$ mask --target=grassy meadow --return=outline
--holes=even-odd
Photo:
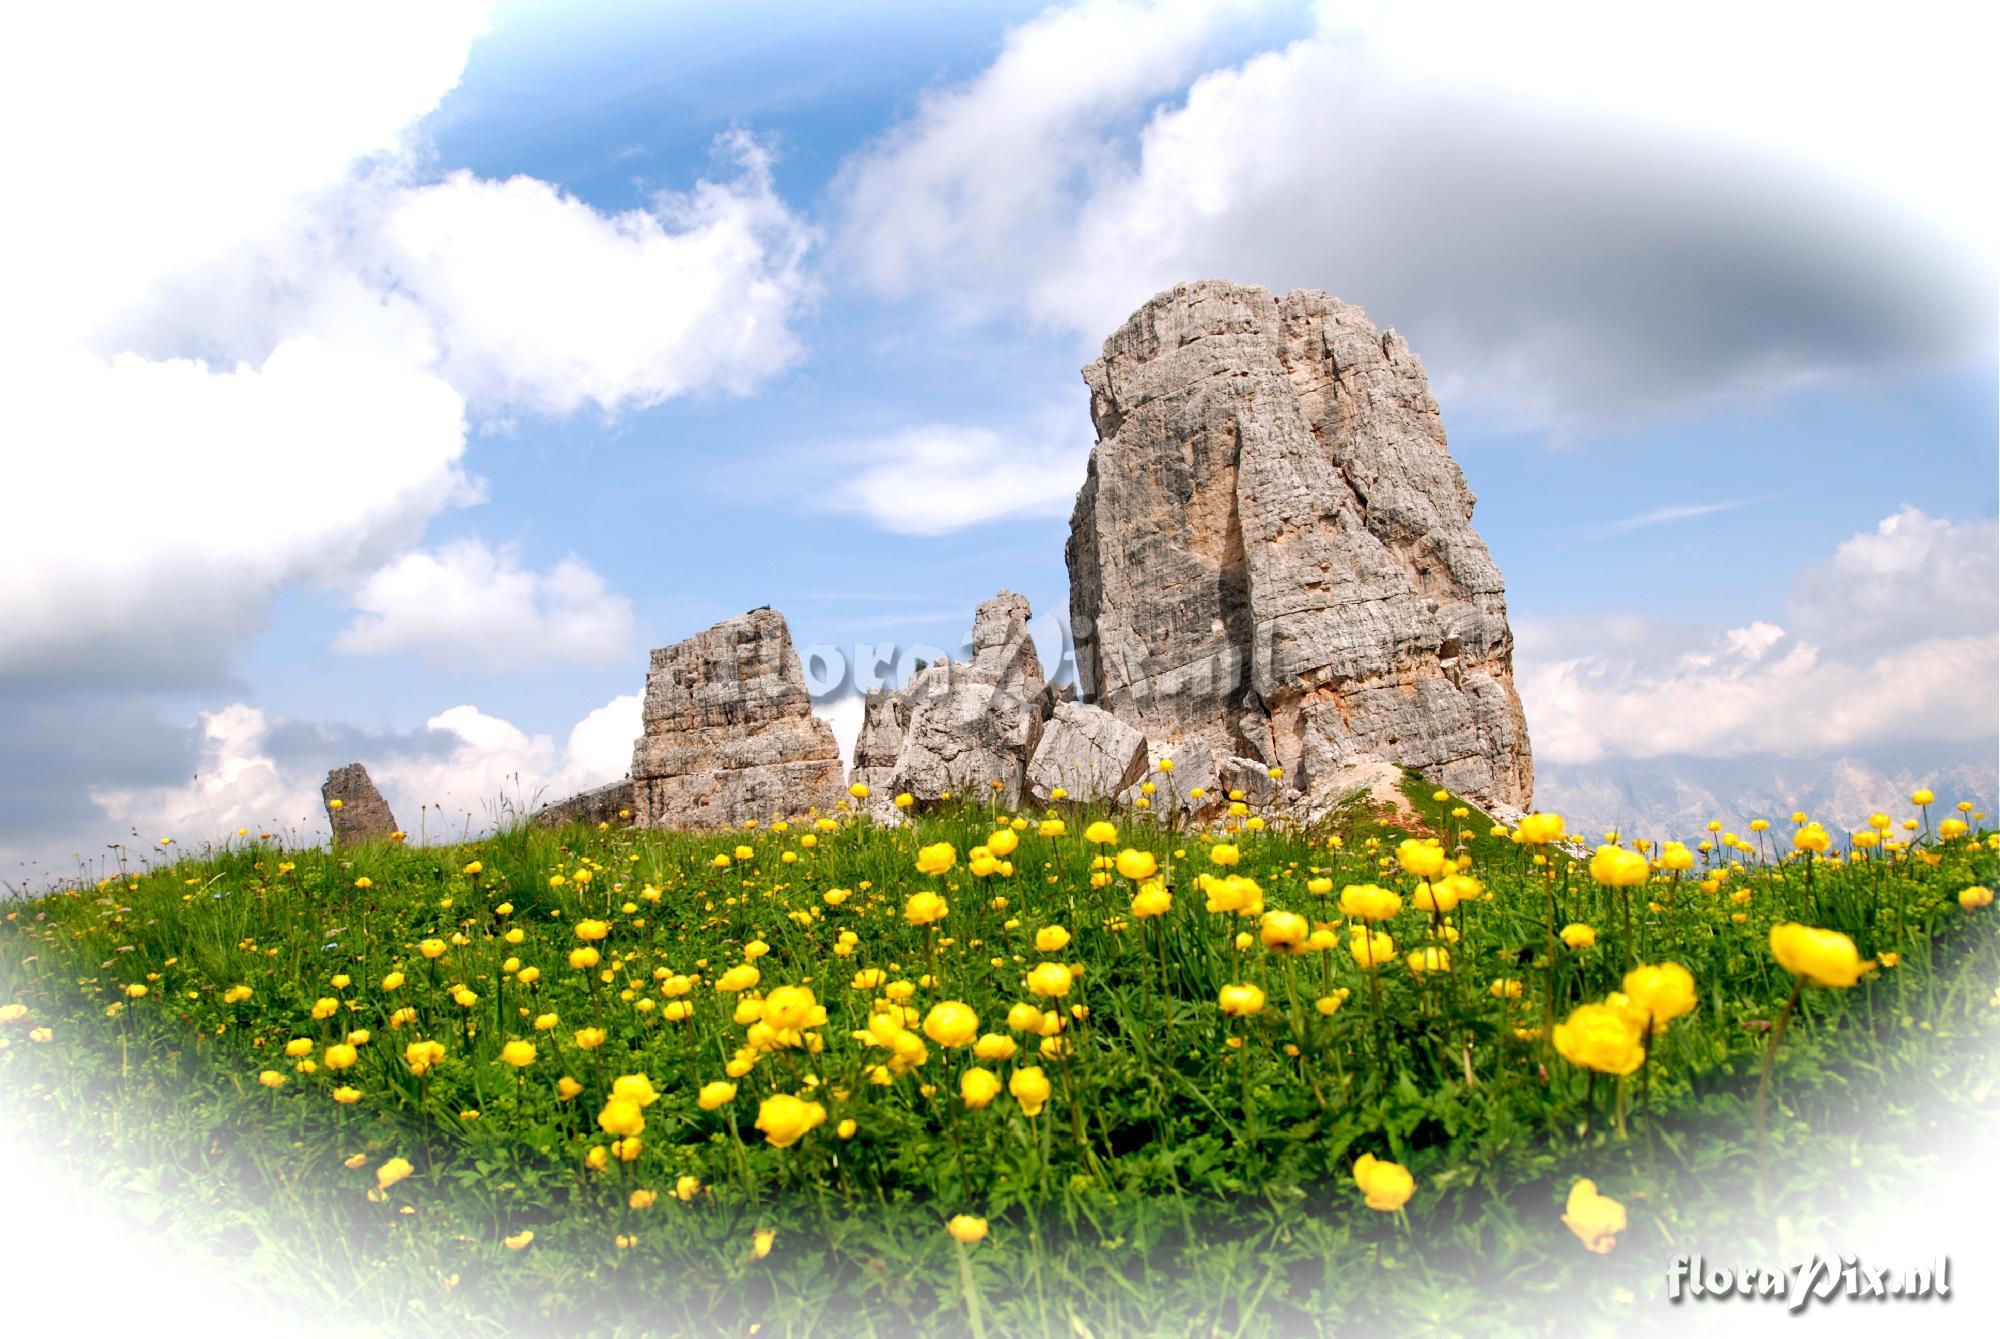
[[[1948,797],[1901,797],[1855,833],[1786,814],[1698,834],[1567,834],[1550,814],[1508,829],[1411,777],[1408,812],[1356,807],[1307,832],[1250,813],[1190,831],[1133,810],[1107,815],[1066,805],[1016,816],[960,801],[884,826],[843,812],[713,834],[517,827],[464,845],[294,849],[257,834],[9,905],[0,927],[0,1101],[17,1147],[106,1191],[124,1217],[217,1256],[233,1286],[393,1328],[473,1334],[675,1332],[1269,1335],[1393,1326],[1406,1333],[1609,1331],[1654,1317],[1668,1256],[1692,1246],[1779,1258],[1788,1237],[1849,1213],[1934,1161],[1953,1124],[1994,1114],[2000,966],[1991,906],[1996,837]]]

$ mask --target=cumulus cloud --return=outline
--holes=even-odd
[[[2000,606],[2000,525],[1992,517],[1957,523],[1905,506],[1871,530],[1846,539],[1829,559],[1799,573],[1788,609],[1797,633],[1827,647],[1850,653],[1893,647],[1940,636],[1969,637],[1992,633]]]
[[[1517,650],[1518,679],[1538,760],[1561,764],[1589,763],[1610,757],[1731,756],[1762,752],[1799,756],[1895,744],[1993,739],[2000,730],[2000,634],[1994,630],[1996,535],[1993,521],[1950,522],[1906,507],[1869,533],[1845,541],[1830,561],[1808,567],[1795,580],[1791,629],[1764,620],[1734,629],[1679,628],[1637,616],[1522,622]]]
[[[397,192],[384,208],[378,254],[402,291],[410,292],[438,324],[447,379],[482,401],[563,414],[587,402],[607,411],[651,404],[695,388],[744,392],[788,366],[800,351],[788,324],[811,290],[802,266],[812,233],[773,192],[770,153],[741,131],[721,141],[737,176],[655,196],[652,208],[605,215],[542,181],[520,176],[498,183],[458,172],[439,184]]]
[[[826,499],[828,507],[862,514],[884,529],[911,535],[937,535],[1008,516],[1068,514],[1083,478],[1090,445],[1071,428],[1046,421],[1002,430],[957,424],[927,424],[904,429],[878,442],[845,446],[829,453],[847,469]]]
[[[285,341],[259,365],[216,368],[195,360],[150,361],[126,353],[107,359],[77,348],[49,351],[37,360],[36,375],[12,386],[0,411],[0,433],[15,445],[0,463],[0,488],[10,499],[10,580],[0,584],[0,677],[163,683],[202,681],[222,673],[233,645],[257,627],[269,597],[286,583],[312,583],[381,561],[417,538],[438,509],[478,496],[462,467],[463,401],[449,386],[390,351],[336,347],[309,337]]]
[[[914,115],[846,164],[837,188],[847,215],[848,254],[873,284],[897,297],[936,281],[970,260],[989,276],[1002,255],[1029,260],[1057,249],[1078,190],[1117,153],[1104,134],[1106,126],[1182,86],[1200,69],[1203,50],[1249,3],[1150,4],[1110,0],[1050,10],[1009,32],[993,64],[962,86],[935,90],[921,100]]]
[[[0,47],[0,114],[23,127],[0,151],[9,178],[39,192],[0,220],[0,438],[0,492],[10,499],[11,579],[0,588],[0,682],[43,684],[87,676],[137,687],[216,685],[283,589],[360,589],[363,617],[347,634],[349,647],[434,649],[410,619],[413,588],[462,597],[510,630],[592,643],[629,636],[629,607],[578,561],[531,575],[502,560],[414,551],[433,517],[482,498],[465,462],[469,421],[594,407],[609,414],[699,390],[746,391],[797,356],[789,322],[811,291],[802,263],[812,233],[773,192],[768,154],[744,134],[724,137],[725,172],[622,213],[603,213],[539,180],[429,179],[418,125],[456,83],[490,6],[363,3],[338,9],[227,3],[191,12],[84,4],[9,13]],[[459,650],[495,650],[503,667],[540,658],[515,642],[461,635]]]
[[[370,574],[351,596],[358,616],[335,638],[333,650],[354,654],[415,653],[431,667],[508,669],[554,662],[604,664],[629,652],[634,633],[630,601],[610,590],[600,575],[572,554],[542,572],[521,567],[515,552],[468,538],[435,549],[408,552]]]
[[[1889,26],[1812,6],[1683,5],[1670,18],[1625,6],[1326,5],[1314,34],[1236,63],[1202,62],[1203,8],[1096,5],[1047,12],[1014,31],[988,71],[922,101],[910,119],[848,164],[839,248],[884,293],[935,291],[949,309],[977,315],[997,310],[1097,339],[1159,288],[1200,276],[1331,290],[1412,337],[1447,395],[1476,402],[1500,422],[1569,428],[1647,417],[1721,398],[1761,395],[1833,375],[1933,366],[1981,357],[1992,347],[1991,183],[1971,182],[1960,164],[1978,160],[1991,97],[1959,7],[1924,4]],[[1077,37],[1100,24],[1116,29],[1116,59],[1084,59]],[[1911,144],[1931,172],[1911,165],[1897,147]]]
[[[620,777],[627,771],[640,724],[640,698],[623,694],[585,716],[562,743],[462,704],[433,715],[420,732],[366,738],[365,765],[412,839],[427,829],[431,839],[454,838],[469,824],[475,828]],[[90,795],[106,824],[135,832],[148,844],[168,836],[185,846],[226,838],[239,828],[323,838],[326,826],[318,791],[329,767],[353,760],[358,739],[345,727],[272,720],[257,707],[238,702],[199,716],[196,770],[192,779],[145,786],[91,788]]]

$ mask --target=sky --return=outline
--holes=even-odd
[[[433,4],[16,7],[0,50],[6,168],[20,195],[0,228],[0,498],[12,543],[0,607],[0,872],[16,888],[74,872],[116,842],[197,844],[246,827],[313,835],[326,767],[366,761],[409,830],[433,835],[624,773],[649,649],[766,603],[834,670],[885,644],[909,660],[959,647],[976,603],[1004,587],[1029,596],[1045,658],[1059,663],[1068,590],[1061,549],[1092,438],[1080,369],[1130,311],[1173,282],[1206,277],[1331,292],[1403,332],[1425,363],[1508,591],[1532,741],[1544,767],[1762,754],[1993,757],[1997,726],[1996,309],[1990,22],[1953,3],[1902,6],[1892,27],[1863,6],[1682,4],[1658,12],[1592,4],[558,5],[462,0]],[[814,680],[843,737],[854,728],[853,675]]]

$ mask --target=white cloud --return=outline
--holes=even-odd
[[[609,782],[630,770],[635,743],[642,731],[643,696],[635,693],[622,695],[585,716],[572,730],[568,738],[567,751],[571,766],[579,776]]]
[[[630,601],[608,589],[600,575],[572,554],[543,572],[522,568],[513,551],[468,538],[435,549],[408,552],[370,574],[350,596],[358,617],[334,640],[333,650],[354,654],[415,653],[433,667],[507,669],[552,662],[602,664],[628,653],[634,634]]]
[[[1591,763],[1607,757],[1730,756],[1764,752],[1796,756],[1889,744],[1992,739],[2000,729],[2000,636],[1994,625],[1995,524],[1990,520],[1950,523],[1906,507],[1873,532],[1844,542],[1831,562],[1806,568],[1798,577],[1790,631],[1768,621],[1720,631],[1678,629],[1634,616],[1522,624],[1517,654],[1518,678],[1537,759],[1559,764]],[[1829,582],[1854,598],[1836,611],[1825,606]],[[1844,638],[1848,621],[1888,634]],[[1842,580],[1865,572],[1859,586]]]
[[[629,636],[629,608],[580,562],[529,575],[496,561],[479,587],[467,563],[412,550],[437,514],[481,498],[464,465],[468,416],[624,409],[699,390],[743,391],[786,366],[798,351],[789,324],[810,291],[802,260],[812,234],[773,193],[767,154],[745,135],[727,136],[728,178],[656,196],[647,209],[606,215],[536,180],[425,179],[419,121],[455,86],[490,5],[166,6],[81,4],[12,11],[0,23],[0,115],[21,130],[0,147],[0,167],[24,192],[0,224],[0,488],[11,500],[12,567],[0,594],[0,677],[30,683],[115,678],[135,686],[218,682],[286,587],[360,588],[371,601],[351,645],[425,645],[399,599],[426,573],[511,629],[563,639],[566,649]],[[512,664],[538,655],[461,627],[460,648],[502,649]]]
[[[389,0],[358,0],[337,9],[239,0],[189,7],[82,0],[69,5],[9,7],[0,25],[0,115],[13,130],[0,144],[0,167],[19,191],[4,221],[7,246],[0,254],[9,296],[0,342],[28,345],[88,338],[164,275],[222,257],[290,217],[298,200],[346,181],[356,159],[397,149],[409,124],[433,109],[457,81],[472,43],[487,27],[490,0],[446,0],[415,7]]]
[[[1789,607],[1791,619],[1801,635],[1842,650],[1882,648],[1940,635],[1968,636],[1993,630],[2000,606],[2000,524],[1991,518],[1955,523],[1906,505],[1871,531],[1850,537],[1828,561],[1810,566],[1798,575]]]
[[[1669,505],[1591,527],[1588,533],[1599,536],[1606,536],[1685,520],[1696,519],[1740,508],[1748,504],[1751,499],[1735,499],[1716,502]]]
[[[73,347],[46,350],[0,400],[0,435],[13,444],[0,461],[0,492],[11,498],[9,579],[0,585],[0,675],[11,677],[200,679],[222,673],[235,641],[256,628],[270,596],[287,583],[317,583],[382,560],[416,539],[437,510],[477,496],[464,471],[462,401],[450,387],[392,351],[333,346],[306,336],[281,343],[260,366],[217,368],[192,360],[149,361],[126,353],[107,359]]]
[[[549,735],[530,733],[467,704],[433,715],[415,735],[375,741],[371,754],[361,759],[413,841],[423,832],[433,840],[455,838],[469,823],[475,831],[509,811],[519,813],[625,775],[639,728],[639,697],[626,694],[586,715],[560,747]],[[108,820],[135,830],[147,844],[168,836],[185,846],[227,838],[239,828],[323,837],[326,825],[318,794],[329,760],[315,750],[300,755],[279,746],[277,725],[257,708],[238,702],[200,717],[202,744],[198,774],[189,782],[128,789],[93,788],[90,796]]]
[[[1100,339],[1156,290],[1201,276],[1333,291],[1407,333],[1438,375],[1440,390],[1511,422],[1565,427],[1641,417],[1721,398],[1761,395],[1823,377],[1973,360],[1992,348],[1991,180],[1952,165],[1981,159],[1992,94],[1959,6],[1920,5],[1884,26],[1873,12],[1802,5],[1742,7],[1697,1],[1668,20],[1623,6],[1326,5],[1318,34],[1231,65],[1200,60],[1204,30],[1177,6],[1052,10],[1020,27],[985,74],[924,101],[910,120],[849,164],[840,250],[884,293],[935,292],[951,312],[1004,311]],[[1117,59],[1090,59],[1066,34],[1096,24]],[[1926,172],[1885,146],[1911,143]]]
[[[744,392],[791,364],[800,350],[788,324],[811,291],[802,266],[812,233],[773,192],[768,151],[740,131],[721,142],[739,172],[731,182],[700,181],[691,192],[656,196],[653,208],[607,216],[542,181],[520,176],[496,183],[459,171],[439,184],[397,192],[386,204],[379,241],[383,265],[435,320],[445,349],[444,375],[481,402],[563,414],[587,402],[607,411],[651,404],[695,388]]]
[[[1009,516],[1068,514],[1084,475],[1088,443],[1063,440],[1076,437],[1075,428],[997,430],[953,424],[930,424],[905,429],[878,443],[843,448],[831,454],[849,470],[827,497],[829,507],[863,514],[883,528],[900,533],[930,536]]]
[[[848,216],[849,253],[871,283],[899,296],[967,263],[989,268],[1002,255],[1030,258],[1056,248],[1076,193],[1113,153],[1100,131],[1105,124],[1175,90],[1199,69],[1202,50],[1230,20],[1253,7],[1245,2],[1150,4],[1105,0],[1046,11],[1009,32],[994,63],[966,84],[924,96],[912,118],[847,164],[836,187]]]

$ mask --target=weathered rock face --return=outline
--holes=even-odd
[[[558,827],[573,823],[593,824],[627,822],[632,815],[634,785],[627,779],[588,790],[542,807],[532,815],[531,822],[537,826]]]
[[[1048,802],[1054,789],[1062,788],[1070,800],[1082,802],[1115,800],[1143,780],[1148,770],[1147,741],[1139,731],[1098,707],[1059,700],[1041,730],[1040,740],[1025,771],[1028,791],[1037,802]]]
[[[398,830],[393,814],[363,765],[357,762],[333,769],[322,786],[322,798],[330,820],[333,844],[339,846],[387,839]]]
[[[878,803],[885,795],[905,791],[924,801],[946,793],[986,793],[997,780],[1002,804],[1015,805],[1022,795],[1027,764],[1039,741],[1048,694],[1036,650],[1028,632],[1029,606],[1026,598],[1004,591],[977,607],[968,662],[943,661],[926,667],[894,694],[872,689],[865,702],[863,726],[856,743],[855,779],[869,784]]]
[[[652,827],[714,827],[832,807],[844,797],[842,762],[830,726],[812,713],[801,664],[782,614],[767,608],[729,619],[687,640],[652,652],[643,709],[643,732],[635,746],[630,806],[636,823]]]
[[[1222,759],[1237,754],[1285,768],[1285,783],[1315,797],[1338,769],[1367,757],[1397,761],[1487,805],[1520,809],[1531,799],[1533,764],[1511,666],[1512,643],[1500,574],[1470,523],[1474,499],[1453,460],[1420,362],[1396,332],[1379,333],[1361,310],[1310,290],[1275,298],[1265,289],[1204,280],[1157,295],[1106,341],[1103,357],[1085,369],[1098,439],[1074,513],[1067,554],[1082,695],[1163,743],[1199,737]]]

